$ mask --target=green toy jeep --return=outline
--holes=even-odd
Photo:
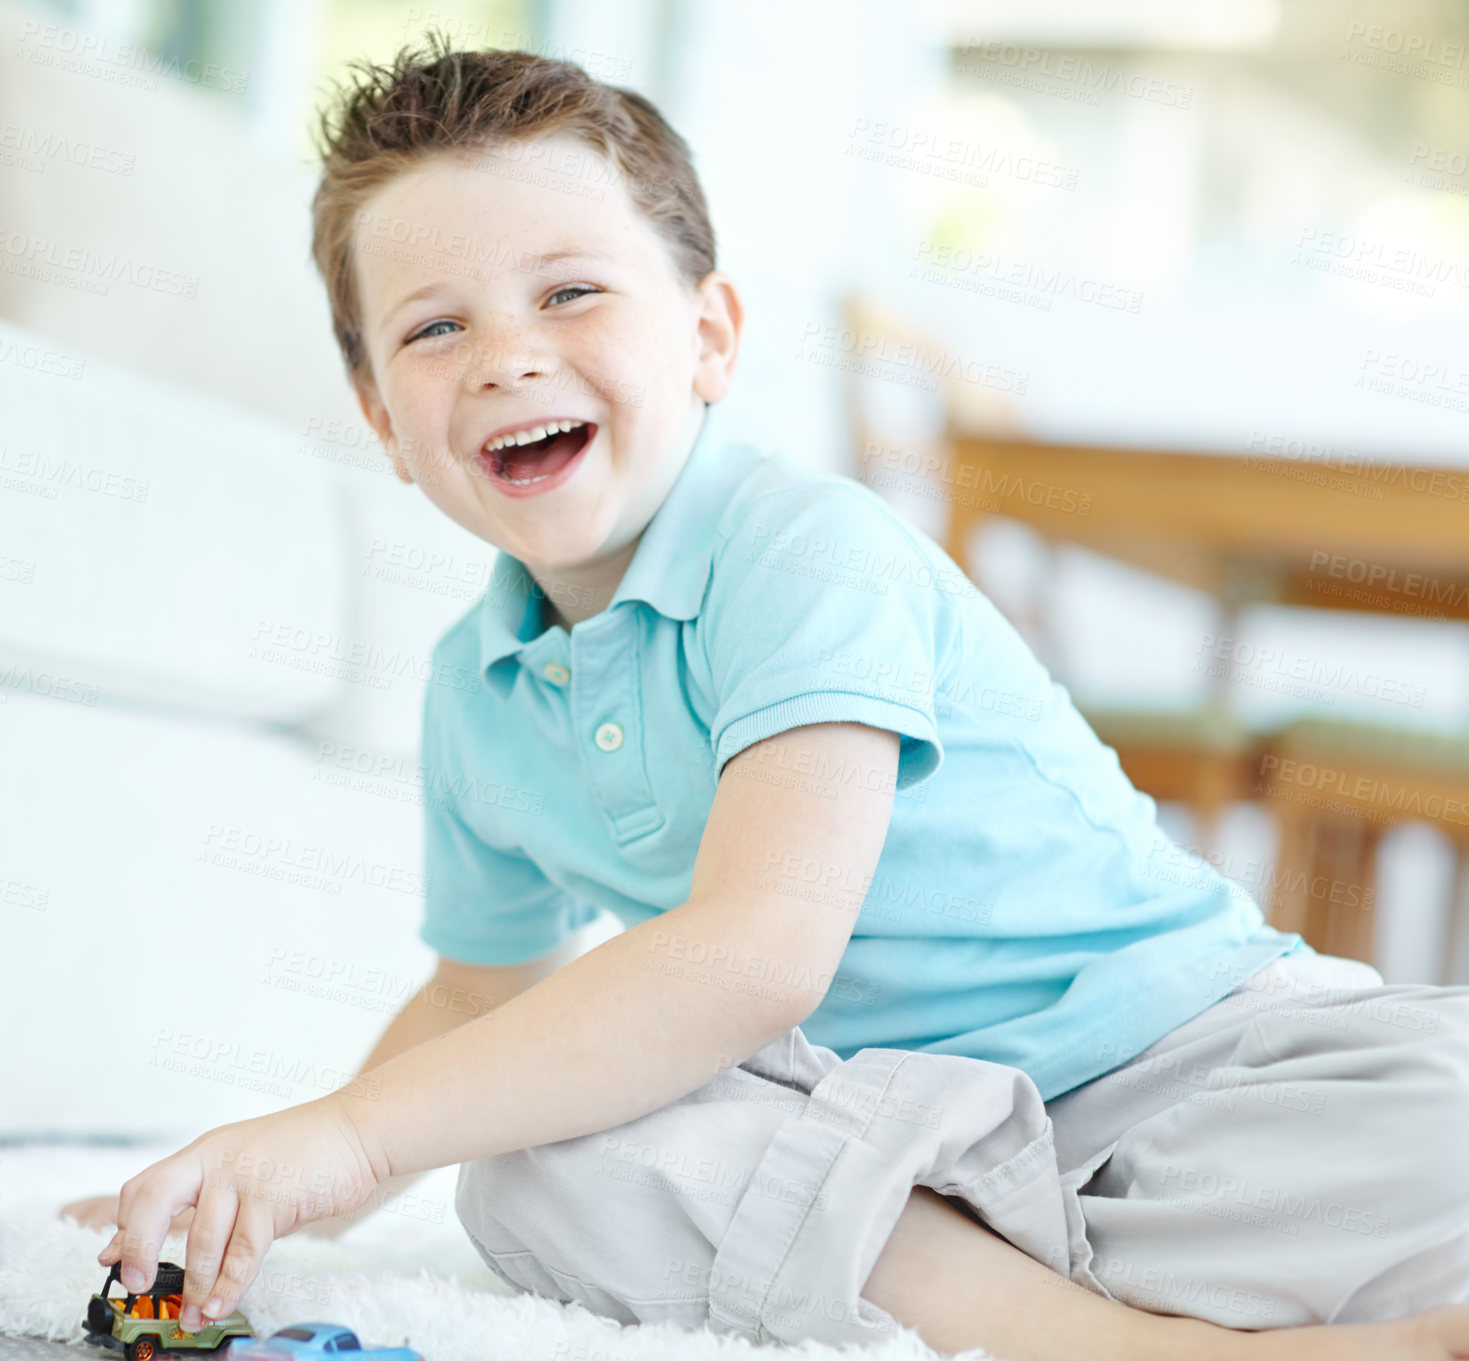
[[[140,1293],[126,1293],[122,1298],[108,1298],[112,1285],[120,1280],[120,1262],[112,1265],[100,1294],[92,1296],[85,1319],[86,1341],[123,1351],[126,1361],[149,1361],[175,1351],[216,1351],[236,1337],[254,1337],[254,1332],[244,1315],[237,1310],[195,1332],[185,1332],[179,1326],[185,1270],[172,1262],[160,1262],[151,1289]]]

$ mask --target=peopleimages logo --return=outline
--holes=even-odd
[[[965,54],[953,67],[956,75],[972,75],[1094,105],[1101,103],[1101,95],[1115,93],[1182,110],[1192,107],[1193,87],[1142,74],[1105,61],[1093,61],[1087,57],[993,39],[984,39],[955,45]]]
[[[33,63],[151,92],[160,88],[160,75],[231,93],[244,94],[249,74],[211,61],[185,60],[153,51],[147,45],[121,41],[108,34],[83,31],[29,20],[22,24],[16,56]]]

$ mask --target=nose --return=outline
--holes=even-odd
[[[460,357],[466,387],[473,391],[479,391],[487,387],[514,387],[544,377],[551,366],[551,360],[537,340],[523,328],[513,331],[506,329],[478,335],[462,347]]]

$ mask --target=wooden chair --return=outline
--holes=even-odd
[[[940,477],[931,480],[951,524],[971,522],[963,512],[966,500],[942,476],[951,458],[948,430],[955,407],[963,407],[967,418],[1002,436],[1021,437],[1023,424],[1014,403],[1005,393],[942,377],[931,388],[913,380],[922,376],[925,357],[950,355],[954,348],[930,330],[861,292],[846,295],[841,304],[842,324],[855,357],[863,362],[844,368],[843,394],[846,417],[854,451],[855,477],[878,488],[903,479],[884,478],[894,454],[920,468],[936,468]],[[900,398],[901,412],[895,416],[881,412],[882,397]],[[963,565],[963,548],[957,554],[952,533],[940,537],[955,561]],[[921,475],[908,475],[908,480],[922,480]]]
[[[1101,740],[1116,751],[1121,769],[1133,785],[1159,802],[1176,802],[1188,807],[1197,832],[1193,849],[1207,858],[1215,849],[1219,819],[1231,804],[1252,800],[1255,775],[1259,762],[1260,736],[1239,724],[1213,702],[1182,711],[1101,707],[1080,703],[1078,708]]]
[[[1456,902],[1440,981],[1448,981],[1469,951],[1469,925],[1464,919],[1466,882],[1469,878],[1469,734],[1418,732],[1397,727],[1305,717],[1285,726],[1261,745],[1253,793],[1270,808],[1280,834],[1268,919],[1281,930],[1298,931],[1318,951],[1375,963],[1377,889],[1376,858],[1384,833],[1405,820],[1418,820],[1439,828],[1449,839],[1456,856]]]

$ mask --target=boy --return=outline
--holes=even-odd
[[[407,1175],[461,1163],[456,1209],[482,1256],[506,1281],[630,1322],[666,1319],[767,1340],[871,1343],[908,1324],[943,1350],[982,1346],[1007,1358],[1469,1355],[1469,1310],[1445,1307],[1469,1287],[1460,1128],[1469,989],[1382,988],[1380,975],[1268,928],[1251,898],[1201,865],[1180,874],[1154,812],[1002,617],[941,551],[861,486],[722,439],[716,408],[733,379],[743,309],[723,273],[686,146],[645,100],[524,52],[455,53],[439,42],[364,73],[327,135],[313,240],[348,372],[400,478],[502,553],[487,594],[438,644],[424,718],[427,897],[422,934],[468,1001],[458,1010],[415,998],[366,1061],[373,1082],[206,1134],[123,1185],[115,1236],[98,1258],[150,1279],[170,1220],[189,1206],[184,1327],[234,1308],[275,1236],[357,1212]],[[1258,1214],[1304,1229],[1295,1244],[1245,1223],[1216,1189],[1223,1170]],[[1261,1183],[1352,1202],[1328,1219],[1260,1200]],[[568,961],[568,938],[602,907],[623,919],[625,932]],[[1182,1284],[1156,1264],[1190,1257]],[[1358,1014],[1386,997],[1397,1019]]]

